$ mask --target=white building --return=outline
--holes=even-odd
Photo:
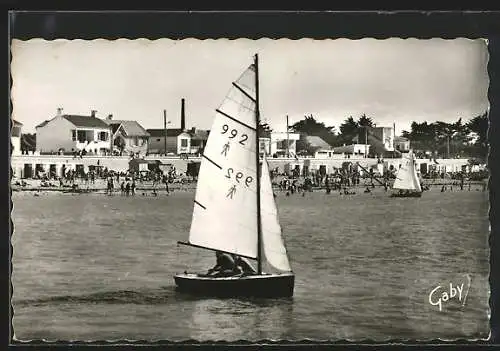
[[[23,124],[15,120],[12,120],[11,138],[12,150],[12,155],[21,155],[21,142],[22,126]]]
[[[112,131],[110,126],[102,120],[95,117],[96,111],[92,111],[90,116],[72,115],[62,114],[62,109],[59,108],[55,117],[36,126],[36,149],[38,153],[43,154],[66,153],[79,152],[84,150],[91,155],[106,155],[110,153],[112,149],[111,135]]]
[[[368,155],[370,150],[370,145],[364,144],[353,144],[337,147],[332,148],[334,149],[320,149],[315,152],[315,158],[336,158],[349,155],[356,155],[361,156]]]
[[[271,132],[270,137],[270,154],[272,155],[276,154],[279,156],[287,156],[288,152],[292,155],[296,155],[296,143],[300,138],[300,134],[296,133],[276,132]]]
[[[410,140],[404,137],[398,136],[396,136],[394,141],[395,149],[401,152],[408,152],[410,149]]]

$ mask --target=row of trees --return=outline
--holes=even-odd
[[[412,122],[410,131],[403,131],[402,136],[410,140],[411,148],[420,153],[432,152],[435,157],[471,157],[478,158],[484,161],[487,156],[488,149],[487,142],[488,118],[486,112],[481,115],[475,117],[464,123],[461,118],[452,123],[448,123],[439,121],[431,123],[425,122],[420,123]],[[297,151],[305,151],[311,154],[315,151],[303,136],[318,136],[332,146],[340,146],[344,144],[352,144],[354,138],[359,134],[361,127],[375,127],[373,119],[363,114],[356,120],[351,116],[340,124],[338,133],[334,126],[328,126],[317,120],[311,113],[290,127],[291,132],[300,133],[301,137],[297,144]],[[272,130],[267,123],[262,123],[260,127],[261,135],[268,135]]]
[[[464,123],[460,117],[455,123],[448,123],[439,121],[431,123],[423,122],[422,123],[412,122],[410,131],[403,131],[402,135],[410,140],[412,148],[416,150],[432,152],[435,156],[444,157],[469,157],[478,158],[484,161],[487,156],[488,148],[487,141],[488,121],[487,112],[475,117]]]

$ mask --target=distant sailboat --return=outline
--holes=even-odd
[[[283,239],[273,192],[266,155],[261,163],[258,150],[259,94],[258,55],[255,60],[233,85],[217,112],[204,152],[199,172],[194,208],[188,242],[178,242],[182,244],[232,254],[251,259],[257,260],[257,274],[223,277],[215,277],[197,273],[175,274],[174,279],[179,291],[211,296],[233,296],[284,297],[293,295],[295,277],[292,271]],[[273,274],[261,272],[264,258],[268,264],[280,272]]]
[[[391,194],[391,197],[421,197],[422,192],[422,188],[418,177],[417,172],[415,165],[414,153],[410,150],[408,154],[403,156],[403,162],[401,166],[396,175],[395,181],[393,185],[393,189],[398,191]]]

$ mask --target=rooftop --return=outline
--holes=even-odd
[[[402,142],[409,141],[409,139],[401,136],[396,136],[394,140],[397,141]]]
[[[124,120],[106,120],[106,123],[110,125],[114,134],[117,131],[120,126],[122,126],[124,131],[127,136],[147,136],[151,135],[136,121]]]
[[[147,129],[147,131],[151,137],[164,137],[165,135],[165,129]],[[174,129],[173,128],[171,129],[167,129],[167,136],[172,137],[176,137],[183,133],[184,132],[182,129],[178,128]]]
[[[105,128],[105,129],[109,128],[108,124],[107,124],[102,120],[98,118],[92,116],[72,115],[65,115],[67,114],[61,116],[76,126],[80,127],[84,127]]]
[[[320,137],[318,136],[306,136],[307,142],[309,142],[312,147],[316,147],[322,149],[330,149],[331,147],[329,144]]]

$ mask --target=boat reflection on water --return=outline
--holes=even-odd
[[[185,299],[190,299],[191,318],[189,322],[185,324],[189,329],[189,338],[199,341],[213,341],[224,340],[228,341],[245,340],[255,341],[260,340],[278,340],[293,339],[294,321],[293,298],[258,299],[254,298],[224,299],[204,299],[185,294],[179,294]]]

